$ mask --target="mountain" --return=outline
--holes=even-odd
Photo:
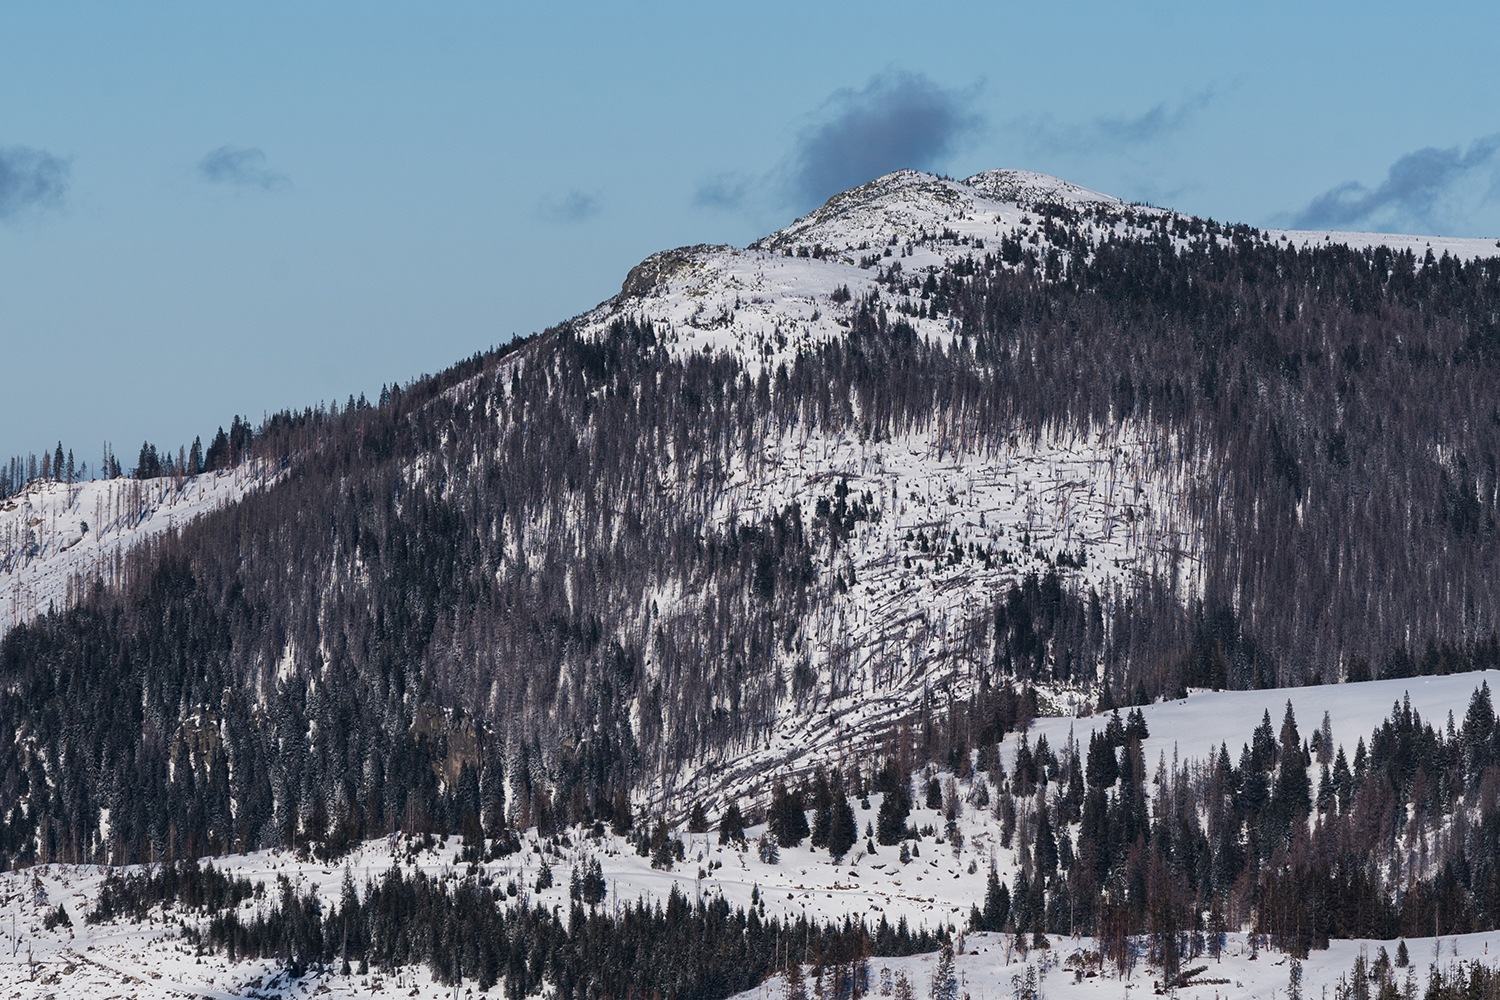
[[[0,715],[14,734],[0,768],[13,807],[0,826],[0,859],[141,860],[384,830],[547,822],[609,814],[619,799],[680,819],[698,801],[714,816],[735,796],[763,803],[768,775],[887,757],[940,759],[993,743],[1031,715],[1187,693],[1496,666],[1497,265],[1486,241],[1275,233],[1129,204],[1038,174],[997,170],[959,181],[904,170],[852,190],[748,248],[694,247],[654,255],[629,272],[620,294],[570,322],[357,404],[270,417],[247,455],[266,485],[169,531],[136,533],[117,570],[67,562],[75,586],[17,604],[0,650]],[[6,582],[14,594],[64,549],[11,545]],[[85,487],[33,486],[23,501],[88,521]],[[208,497],[218,480],[187,478],[180,490]]]
[[[1170,990],[1210,940],[1234,940],[1251,991],[1269,983],[1247,963],[1264,942],[1303,957],[1331,941],[1490,931],[1500,922],[1500,734],[1484,673],[1500,667],[1497,505],[1500,501],[1500,263],[1493,241],[1265,231],[1128,203],[1035,173],[993,170],[961,181],[904,170],[849,191],[750,247],[694,246],[656,254],[629,271],[617,296],[560,325],[347,405],[278,413],[187,457],[145,446],[134,478],[71,480],[71,456],[0,469],[0,807],[0,869],[27,936],[73,975],[171,975],[184,988],[296,992],[303,972],[424,990],[477,979],[481,990],[725,999],[805,960],[852,998],[862,958],[930,951],[967,929],[994,951],[1077,930],[1076,973],[1130,970],[1134,935]]]

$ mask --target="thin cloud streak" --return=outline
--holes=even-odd
[[[572,189],[561,200],[544,201],[541,207],[542,215],[554,221],[568,223],[581,223],[599,215],[602,210],[601,198],[597,195],[585,192],[578,189]]]
[[[1429,227],[1435,226],[1446,202],[1460,185],[1484,168],[1497,167],[1483,201],[1490,201],[1500,196],[1500,132],[1475,140],[1465,153],[1457,146],[1447,149],[1425,147],[1401,156],[1389,167],[1385,180],[1373,190],[1356,181],[1344,182],[1319,195],[1293,217],[1292,227],[1302,229],[1346,228],[1362,224],[1374,224],[1376,216],[1385,216],[1393,221],[1410,219]]]
[[[1162,101],[1136,116],[1102,116],[1084,124],[1059,124],[1051,116],[1016,120],[1010,124],[1010,130],[1020,135],[1027,144],[1038,150],[1056,153],[1090,153],[1113,152],[1154,144],[1182,132],[1211,104],[1216,95],[1212,86],[1176,104]]]
[[[694,207],[729,210],[741,207],[745,202],[755,182],[751,178],[735,173],[725,173],[707,179],[700,183],[691,202]]]

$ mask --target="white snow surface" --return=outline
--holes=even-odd
[[[0,635],[52,608],[61,611],[72,605],[88,586],[101,578],[107,587],[116,584],[124,554],[141,542],[163,532],[178,529],[206,513],[236,503],[252,490],[265,488],[276,476],[263,466],[242,465],[232,470],[178,479],[99,479],[68,484],[57,480],[35,481],[17,494],[0,502]]]
[[[1238,764],[1240,751],[1268,712],[1274,732],[1279,733],[1286,708],[1291,703],[1300,734],[1307,739],[1321,724],[1324,712],[1328,712],[1335,745],[1343,745],[1351,762],[1360,737],[1368,744],[1372,730],[1392,713],[1393,708],[1409,701],[1411,710],[1436,729],[1445,730],[1451,711],[1455,727],[1461,725],[1472,694],[1483,683],[1494,691],[1500,683],[1500,670],[1322,686],[1248,691],[1190,692],[1188,698],[1141,707],[1150,735],[1141,745],[1147,766],[1153,769],[1164,754],[1167,759],[1205,759],[1225,745],[1232,765]],[[1070,733],[1086,750],[1090,733],[1103,730],[1110,718],[1106,713],[1084,718],[1045,718],[1036,720],[1027,736],[1034,742],[1044,735],[1054,750],[1064,744]],[[1019,737],[1013,735],[1006,744],[1011,760]]]
[[[1041,1000],[1092,1000],[1155,996],[1161,974],[1140,962],[1129,977],[1120,977],[1111,965],[1100,971],[1091,959],[1099,947],[1092,938],[1048,934],[1049,948],[1022,956],[1015,950],[1012,934],[975,933],[964,936],[954,963],[959,995],[974,1000],[1009,1000],[1020,995],[1018,981],[1030,966],[1037,971]],[[1253,949],[1246,934],[1230,933],[1219,962],[1205,953],[1182,967],[1207,967],[1192,983],[1168,994],[1182,1000],[1275,1000],[1287,998],[1291,960],[1285,953]],[[1408,969],[1395,969],[1394,981],[1399,991],[1410,981],[1413,996],[1422,996],[1433,964],[1448,975],[1460,965],[1477,960],[1489,965],[1500,957],[1500,931],[1465,935],[1407,939],[1412,964]],[[1347,988],[1351,969],[1361,953],[1371,962],[1383,946],[1394,963],[1397,941],[1335,940],[1325,951],[1314,951],[1301,964],[1303,998],[1333,998],[1337,987]],[[938,956],[934,953],[900,958],[870,958],[871,998],[884,995],[884,983],[904,975],[918,997],[928,996]],[[731,1000],[783,1000],[786,994],[785,980],[778,974],[758,988],[737,995]],[[804,966],[808,992],[812,996],[812,972]]]
[[[1262,233],[1273,241],[1283,241],[1304,249],[1325,245],[1346,245],[1353,248],[1386,246],[1396,251],[1411,251],[1420,264],[1429,248],[1437,259],[1447,255],[1463,260],[1500,256],[1500,240],[1492,238],[1475,238],[1341,231],[1266,230]]]
[[[221,871],[267,884],[264,898],[241,904],[244,920],[275,905],[278,875],[321,896],[325,910],[337,902],[346,867],[361,890],[393,865],[454,879],[481,878],[518,887],[514,905],[541,905],[567,916],[572,867],[591,857],[599,860],[608,890],[603,906],[664,901],[673,886],[690,899],[721,894],[732,906],[749,907],[758,895],[768,916],[907,921],[913,927],[964,929],[971,906],[982,905],[989,863],[1010,883],[1017,869],[1016,853],[1000,844],[1000,824],[991,809],[964,804],[958,820],[962,846],[927,835],[904,865],[895,846],[867,853],[864,832],[880,805],[880,795],[871,795],[868,807],[854,801],[861,842],[841,861],[806,845],[781,849],[778,863],[762,863],[755,847],[764,826],[747,828],[748,848],[718,845],[716,834],[674,833],[685,841],[685,861],[659,871],[609,831],[596,840],[576,826],[555,842],[526,830],[522,851],[472,871],[456,861],[457,839],[443,839],[428,850],[400,836],[364,842],[345,858],[326,865],[278,849],[211,859]],[[268,962],[229,962],[224,955],[199,955],[180,938],[183,925],[207,929],[208,915],[175,908],[155,911],[150,922],[85,923],[108,871],[106,866],[49,865],[0,875],[0,997],[143,996],[356,996],[380,990],[425,998],[454,995],[420,968],[350,977],[317,968],[293,982]],[[1288,698],[1306,735],[1330,712],[1336,739],[1347,748],[1370,733],[1406,694],[1425,718],[1442,725],[1449,710],[1461,717],[1475,688],[1497,676],[1464,673],[1448,677],[1223,694],[1204,693],[1143,709],[1151,730],[1146,761],[1177,747],[1183,761],[1246,738],[1267,708],[1276,724]],[[1062,964],[1096,948],[1090,939],[1051,935],[1049,949],[1020,958],[1009,935],[965,935],[957,968],[970,997],[1001,997],[1028,961],[1044,973],[1043,992],[1053,1000],[1150,990],[1152,973],[1142,960],[1130,980],[1118,981],[1112,968],[1078,982]],[[1231,980],[1186,988],[1179,995],[1194,1000],[1248,1000],[1286,994],[1287,956],[1267,950],[1252,960],[1247,938],[1235,933],[1220,964],[1205,956],[1189,964],[1207,964],[1203,978]],[[1304,962],[1304,996],[1315,997],[1348,972],[1361,947],[1373,958],[1381,942],[1337,941]],[[1500,956],[1500,932],[1440,938],[1441,964]],[[920,996],[928,989],[934,958],[871,959],[872,985],[877,993],[883,969],[907,975]],[[1093,720],[1038,719],[1030,737],[1047,734],[1055,750],[1063,749],[1070,725],[1078,738]],[[1440,944],[1430,937],[1408,941],[1420,983]],[[909,825],[943,829],[943,816],[916,797]],[[41,918],[62,904],[73,926],[45,930]],[[780,998],[782,988],[775,978],[743,998]],[[543,860],[552,868],[554,888],[534,889]],[[969,803],[975,786],[960,780],[954,786],[961,803]]]

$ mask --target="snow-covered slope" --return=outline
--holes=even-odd
[[[971,906],[982,905],[990,863],[1005,882],[1015,878],[1018,853],[1003,844],[994,809],[975,804],[975,784],[955,780],[962,841],[928,833],[904,864],[894,846],[869,851],[863,833],[880,808],[879,794],[854,804],[861,842],[841,861],[806,845],[782,849],[776,862],[761,861],[755,844],[765,827],[748,827],[746,848],[718,844],[716,835],[673,831],[684,840],[686,858],[667,871],[654,868],[625,841],[608,832],[597,838],[578,826],[555,839],[524,831],[521,851],[472,871],[457,861],[458,841],[443,839],[430,847],[399,837],[367,841],[341,861],[326,865],[277,850],[213,859],[220,871],[266,884],[266,895],[240,904],[246,920],[276,905],[278,877],[286,877],[297,892],[314,891],[328,908],[339,899],[346,868],[360,888],[395,865],[451,878],[478,877],[516,886],[515,905],[537,904],[567,915],[571,872],[576,865],[597,859],[608,887],[604,906],[663,901],[674,888],[689,899],[718,895],[739,908],[761,899],[767,916],[906,921],[914,928],[965,930]],[[326,969],[292,981],[268,962],[230,962],[223,954],[202,956],[182,939],[185,928],[206,929],[207,915],[175,907],[140,925],[123,920],[85,925],[109,867],[52,865],[0,876],[0,990],[8,997],[201,994],[207,996],[367,995],[380,989],[421,997],[452,996],[423,969],[345,977]],[[1144,709],[1152,735],[1146,746],[1147,765],[1176,748],[1184,764],[1216,749],[1221,738],[1234,748],[1269,709],[1276,724],[1289,698],[1305,733],[1330,712],[1336,741],[1348,747],[1371,732],[1409,692],[1412,707],[1437,724],[1451,711],[1460,718],[1478,684],[1500,680],[1490,673],[1437,678],[1201,695]],[[1075,978],[1069,965],[1097,947],[1090,939],[1051,935],[1046,952],[1017,953],[1010,935],[963,935],[958,969],[972,997],[1009,995],[1012,977],[1031,964],[1044,974],[1046,996],[1089,1000],[1125,987],[1112,973]],[[1269,998],[1288,983],[1286,955],[1254,951],[1243,934],[1232,934],[1221,964],[1205,958],[1206,978],[1230,981],[1185,988],[1179,995],[1193,1000]],[[1408,941],[1420,977],[1431,960],[1445,965],[1500,954],[1500,932],[1441,938]],[[1313,996],[1348,972],[1361,946],[1373,957],[1379,942],[1335,941],[1328,951],[1314,951],[1305,964],[1304,996]],[[925,992],[934,956],[871,960],[873,986],[900,973]],[[1067,747],[1068,728],[1082,741],[1092,720],[1038,720],[1029,737],[1047,736],[1055,750]],[[919,795],[909,825],[944,830],[943,814],[923,807]],[[62,904],[73,926],[45,929],[41,918]],[[543,862],[551,868],[554,885],[536,889]],[[778,983],[744,997],[781,996]],[[1150,984],[1144,967],[1135,974],[1136,986]]]
[[[835,196],[818,209],[745,248],[703,245],[659,252],[631,270],[620,293],[580,319],[581,330],[597,330],[626,315],[667,327],[669,347],[676,352],[729,351],[755,372],[793,358],[800,347],[842,335],[859,298],[875,289],[875,279],[897,266],[906,277],[920,276],[961,258],[998,252],[1002,239],[1014,239],[1041,257],[1052,248],[1065,263],[1073,250],[1050,241],[1041,211],[1055,206],[1077,213],[1091,246],[1114,237],[1155,234],[1166,224],[1172,244],[1181,250],[1204,234],[1179,232],[1174,223],[1192,221],[1170,210],[1128,203],[1054,177],[1018,170],[992,170],[958,181],[904,169]],[[1326,244],[1411,250],[1420,261],[1428,250],[1464,259],[1500,255],[1500,240],[1368,233],[1261,230],[1255,238],[1303,247]],[[950,320],[909,319],[919,333],[945,343],[954,334]]]
[[[749,460],[705,515],[718,528],[783,508],[795,499],[808,512],[846,486],[849,502],[868,502],[869,515],[818,568],[836,579],[832,594],[803,625],[804,642],[785,656],[787,675],[802,661],[820,677],[813,695],[785,705],[765,743],[721,748],[679,779],[691,788],[701,781],[726,793],[763,794],[768,771],[804,771],[818,761],[836,761],[874,745],[930,691],[946,689],[964,698],[987,652],[995,599],[1028,574],[1060,573],[1067,586],[1108,596],[1138,573],[1175,574],[1187,594],[1198,587],[1195,528],[1176,514],[1196,469],[1128,424],[1115,430],[1014,438],[995,451],[967,448],[935,432],[915,433],[881,443],[813,435],[778,438]],[[657,603],[687,616],[713,596],[673,589],[657,594]],[[1064,706],[1084,695],[1061,690],[1053,692]],[[658,789],[665,801],[681,801],[674,787]]]
[[[1362,737],[1368,742],[1372,730],[1391,714],[1393,707],[1409,700],[1411,709],[1436,728],[1445,728],[1450,711],[1460,724],[1472,694],[1484,682],[1493,690],[1500,689],[1500,670],[1388,680],[1339,685],[1243,691],[1195,692],[1186,699],[1145,706],[1141,709],[1151,733],[1142,746],[1147,764],[1154,768],[1160,758],[1206,759],[1225,744],[1232,763],[1237,762],[1242,745],[1250,743],[1252,733],[1268,712],[1278,732],[1288,703],[1303,734],[1308,735],[1321,724],[1324,711],[1328,713],[1335,745],[1344,745],[1352,758],[1355,745]],[[1029,734],[1033,741],[1045,736],[1053,747],[1060,746],[1071,736],[1086,747],[1092,732],[1102,732],[1109,719],[1105,714],[1084,718],[1037,718]],[[1015,753],[1016,736],[1007,741],[1008,752]]]
[[[39,481],[0,503],[0,634],[54,607],[60,610],[72,605],[83,588],[100,579],[109,587],[116,581],[124,554],[137,544],[164,531],[177,529],[205,513],[236,502],[247,494],[268,484],[275,477],[261,466],[240,466],[231,471],[204,474],[179,480],[169,477],[148,480],[104,479],[69,484],[55,480]]]

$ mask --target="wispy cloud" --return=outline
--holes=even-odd
[[[702,207],[724,209],[734,209],[743,205],[756,183],[754,179],[745,175],[736,173],[724,173],[705,180],[696,189],[692,202],[695,207]]]
[[[1356,181],[1343,182],[1313,199],[1291,222],[1295,228],[1334,228],[1414,221],[1428,228],[1439,225],[1444,208],[1460,187],[1486,169],[1494,169],[1484,201],[1500,197],[1500,132],[1476,139],[1465,153],[1458,146],[1447,149],[1426,147],[1401,156],[1389,168],[1385,180],[1373,190]]]
[[[1040,150],[1071,153],[1112,152],[1152,145],[1183,131],[1215,98],[1215,88],[1209,87],[1179,102],[1160,102],[1140,114],[1132,116],[1102,116],[1081,124],[1060,123],[1050,116],[1016,120],[1010,123],[1008,130],[1018,134],[1031,146]]]
[[[805,205],[819,203],[834,194],[900,168],[931,169],[985,124],[983,118],[971,108],[978,89],[962,90],[944,88],[922,74],[893,70],[873,76],[862,89],[840,89],[832,94],[813,117],[813,122],[801,133],[787,165],[786,176],[789,192]]]
[[[598,216],[602,210],[602,203],[599,195],[576,189],[568,191],[561,199],[548,199],[543,201],[540,207],[542,215],[555,221],[569,223],[579,223]]]
[[[45,151],[21,146],[0,148],[0,221],[8,221],[31,209],[43,210],[60,206],[65,198],[70,180],[70,163]]]
[[[290,179],[285,175],[269,169],[264,152],[257,148],[247,148],[225,145],[210,151],[198,162],[197,169],[204,179],[212,183],[270,191],[280,190],[290,185]]]

